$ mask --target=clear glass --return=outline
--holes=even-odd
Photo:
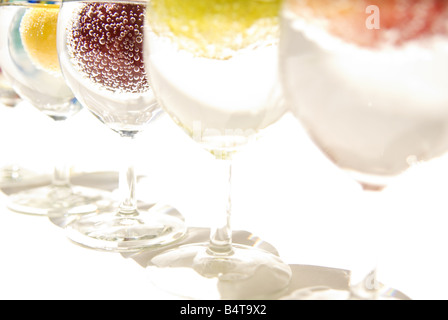
[[[4,117],[4,107],[14,107],[21,102],[20,98],[10,85],[3,75],[0,67],[0,108],[2,108],[1,113]],[[14,183],[22,180],[24,176],[24,171],[19,165],[15,164],[6,164],[4,159],[0,159],[0,187],[3,187],[4,184]]]
[[[342,169],[348,172],[368,191],[381,191],[393,180],[415,163],[441,156],[448,150],[448,90],[448,35],[447,21],[448,5],[446,1],[430,0],[398,1],[390,1],[386,4],[379,1],[330,1],[286,0],[282,12],[280,51],[281,78],[286,102],[314,141],[329,158]],[[381,298],[385,288],[376,277],[377,269],[374,263],[366,279],[352,280],[353,296],[363,298]],[[365,221],[375,221],[359,227],[382,227],[381,215],[387,214],[387,208],[383,208]],[[373,239],[379,244],[378,229],[371,228],[360,241]]]
[[[79,112],[82,108],[65,82],[60,71],[56,48],[56,25],[59,7],[59,2],[19,1],[0,0],[0,60],[3,73],[20,97],[54,120],[55,126],[61,123],[61,128],[55,128],[55,136],[60,139],[53,142],[62,158],[64,151],[60,149],[66,145],[63,137],[64,121]],[[71,185],[70,180],[69,167],[62,162],[55,166],[53,180],[50,185],[24,190],[10,195],[8,206],[11,210],[28,214],[56,217],[93,212],[105,204],[105,201],[109,202],[107,194],[93,189]]]
[[[185,268],[191,269],[204,278],[218,280],[218,287],[233,285],[240,288],[257,285],[256,293],[259,298],[277,294],[288,285],[292,270],[278,256],[257,248],[232,243],[231,214],[232,209],[231,190],[232,156],[243,147],[261,130],[276,122],[284,113],[277,73],[278,11],[281,1],[273,0],[264,1],[238,0],[234,1],[200,0],[158,0],[149,2],[145,46],[145,56],[152,84],[159,102],[163,108],[188,135],[216,157],[216,163],[222,173],[223,187],[216,191],[223,193],[215,225],[211,230],[210,242],[185,245],[157,255],[151,260],[150,265],[161,269],[169,268],[171,281],[176,284],[176,289],[166,289],[176,294],[190,292],[194,296],[194,288],[182,288],[188,284],[183,280]],[[152,272],[152,281],[158,282],[157,273]],[[165,283],[155,284],[167,288]]]
[[[58,26],[58,48],[63,74],[76,96],[88,110],[104,124],[121,136],[122,146],[117,148],[117,156],[125,158],[128,163],[133,160],[133,141],[136,135],[148,125],[160,111],[152,90],[148,82],[143,60],[143,31],[146,2],[140,1],[65,1],[61,7]],[[122,191],[122,200],[119,206],[94,214],[81,217],[75,220],[67,226],[68,237],[75,242],[90,248],[109,251],[125,252],[166,245],[182,238],[186,231],[184,220],[181,214],[169,206],[141,204],[137,205],[135,166],[127,164],[120,175],[120,187]]]

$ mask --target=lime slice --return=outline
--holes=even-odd
[[[39,68],[49,72],[59,72],[60,69],[59,64],[57,51],[56,38],[57,23],[59,8],[32,8],[27,10],[22,19],[20,27],[20,34],[24,48],[35,65]]]
[[[152,0],[148,11],[150,24],[153,30],[157,33],[174,37],[181,47],[199,55],[211,58],[226,58],[233,52],[277,36],[278,26],[278,16],[281,5],[281,0]]]

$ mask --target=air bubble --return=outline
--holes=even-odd
[[[109,89],[131,92],[143,92],[149,89],[143,62],[142,49],[143,19],[145,12],[145,5],[129,4],[87,3],[78,14],[78,21],[74,20],[71,34],[69,38],[69,48],[72,55],[75,59],[79,70],[93,81]],[[138,21],[134,16],[139,16]]]

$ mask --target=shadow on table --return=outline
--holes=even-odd
[[[161,289],[176,294],[179,298],[196,299],[252,299],[259,298],[258,292],[259,284],[264,282],[263,276],[251,282],[240,282],[234,281],[230,283],[214,279],[207,279],[201,276],[191,268],[163,268],[155,266],[152,262],[153,258],[164,251],[176,248],[183,245],[201,243],[205,243],[209,241],[210,230],[206,228],[192,228],[188,230],[186,237],[180,241],[172,245],[131,254],[122,254],[123,257],[132,259],[148,271],[148,277],[152,283]],[[273,295],[265,297],[267,299],[347,299],[350,273],[346,270],[317,266],[290,264],[292,275],[291,280],[287,288]],[[73,176],[71,182],[76,185],[96,188],[112,192],[118,187],[118,174],[114,172],[96,172],[92,173],[82,173]],[[237,244],[247,245],[260,248],[277,255],[277,251],[273,246],[247,231],[233,231],[233,241]],[[0,188],[6,196],[25,189],[34,188],[47,184],[52,180],[47,176],[42,176],[32,180],[17,184],[4,185]],[[57,226],[64,227],[71,219],[49,219]],[[398,299],[408,299],[405,295],[395,290],[395,294]],[[319,293],[326,292],[329,288],[331,295],[323,296]],[[178,288],[184,288],[184,291],[179,292]]]
[[[118,188],[118,173],[104,171],[106,172],[94,172],[78,173],[71,176],[70,184],[99,189],[111,192]],[[7,195],[10,195],[22,191],[45,186],[50,184],[52,177],[44,174],[40,175],[37,174],[26,179],[19,180],[1,184],[0,187],[1,191]]]
[[[331,296],[327,296],[328,299],[347,299],[350,272],[345,270],[306,265],[291,265],[292,276],[289,286],[285,289],[265,297],[259,295],[258,291],[264,280],[263,276],[251,282],[243,281],[220,281],[216,278],[208,279],[201,276],[191,268],[162,268],[155,266],[152,262],[154,257],[163,252],[184,245],[196,243],[207,243],[210,232],[208,228],[190,228],[186,238],[176,244],[153,250],[146,250],[132,254],[122,254],[125,258],[130,258],[148,270],[148,276],[153,285],[180,298],[193,299],[265,299],[305,299],[316,290],[321,290],[322,288],[331,289]],[[250,233],[246,231],[234,231],[233,238],[235,243],[261,248],[274,254],[278,254],[273,246]]]

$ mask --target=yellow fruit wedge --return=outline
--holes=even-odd
[[[20,27],[20,33],[23,45],[30,58],[37,67],[49,72],[59,72],[60,70],[57,52],[56,37],[57,23],[59,8],[33,8],[27,10],[22,19]]]
[[[281,5],[281,0],[151,0],[148,12],[150,24],[155,32],[164,32],[168,30],[175,39],[183,43],[182,47],[199,55],[218,58],[224,58],[226,52],[239,50],[257,42],[268,36],[272,35],[277,31],[278,23],[278,16]]]

